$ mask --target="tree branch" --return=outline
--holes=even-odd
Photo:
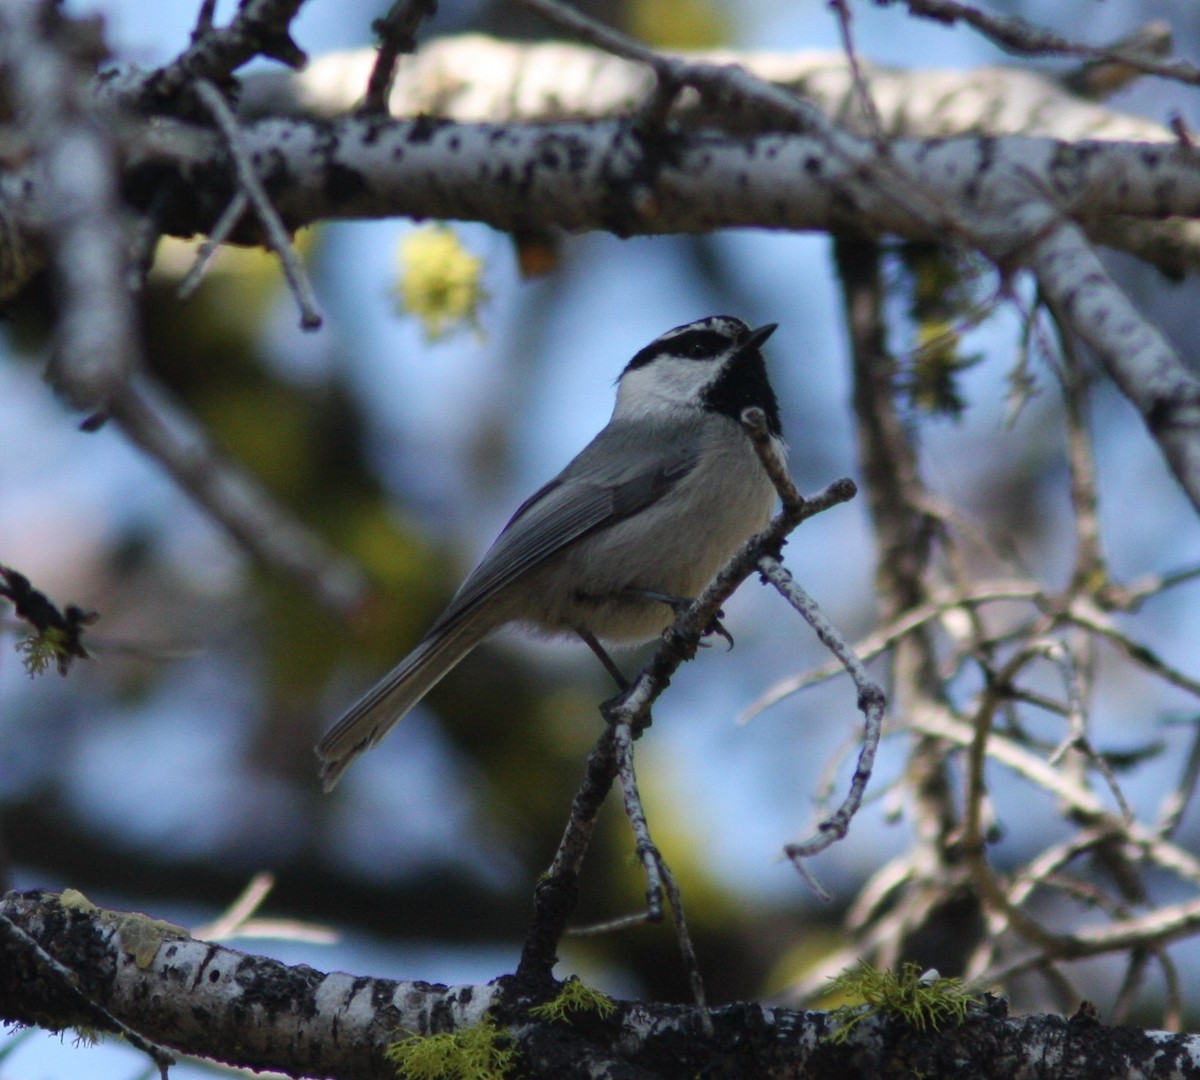
[[[887,1012],[856,1025],[841,1043],[827,1038],[835,1026],[828,1015],[737,1004],[704,1010],[712,1025],[707,1035],[695,1007],[620,1002],[610,1018],[582,1014],[576,1022],[535,1021],[505,998],[504,982],[458,987],[321,972],[196,941],[185,930],[138,915],[97,909],[78,894],[10,893],[0,901],[0,914],[22,933],[0,939],[0,1020],[56,1027],[96,1025],[96,1004],[143,1038],[234,1066],[341,1080],[382,1080],[396,1075],[383,1052],[407,1033],[424,1035],[472,1030],[489,1014],[518,1048],[522,1076],[532,1080],[590,1080],[619,1075],[654,1080],[685,1080],[718,1059],[734,1076],[831,1078],[868,1073],[883,1080],[971,1075],[982,1080],[1012,1076],[1027,1063],[1054,1060],[1056,1080],[1083,1080],[1099,1074],[1103,1063],[1119,1059],[1128,1074],[1156,1080],[1200,1070],[1200,1037],[1106,1027],[1083,1013],[1071,1020],[1050,1016],[1007,1017],[1003,1002],[981,997],[961,1026],[922,1030]],[[56,991],[59,980],[30,977],[30,967],[44,966],[41,951],[71,972],[88,1000]]]
[[[70,24],[51,3],[5,0],[0,5],[0,70],[21,124],[40,184],[39,206],[34,214],[47,247],[44,256],[10,253],[4,258],[5,268],[32,271],[48,262],[52,267],[61,305],[56,327],[51,374],[58,389],[74,407],[83,411],[103,410],[110,396],[140,364],[140,348],[131,294],[126,221],[118,193],[119,164],[114,135],[95,112],[88,86],[95,57],[71,55],[80,45],[69,33]],[[0,233],[13,241],[28,238],[29,228],[7,219]]]
[[[174,60],[145,80],[141,95],[144,104],[152,108],[172,101],[187,89],[192,80],[207,79],[220,85],[226,83],[236,69],[259,55],[276,60],[292,68],[301,68],[308,58],[290,37],[290,25],[304,0],[240,0],[237,12],[227,27],[217,27],[202,15],[189,47]]]
[[[159,463],[184,490],[249,553],[267,565],[288,574],[327,608],[346,618],[358,610],[366,596],[368,583],[355,563],[330,550],[321,539],[284,509],[257,482],[220,454],[205,431],[183,410],[171,406],[162,390],[154,391],[144,378],[139,385],[130,383],[111,401],[111,417],[131,441]]]

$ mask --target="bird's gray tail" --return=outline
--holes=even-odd
[[[364,751],[374,746],[451,670],[490,632],[491,626],[481,626],[473,619],[429,635],[386,676],[344,714],[317,745],[316,752],[321,762],[320,774],[325,792],[332,790],[351,763]]]

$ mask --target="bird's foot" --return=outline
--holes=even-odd
[[[631,587],[630,591],[648,599],[660,602],[669,606],[677,617],[693,603],[692,599],[681,597],[655,590]],[[734,645],[734,638],[721,621],[724,616],[723,610],[719,610],[699,636],[704,638],[716,635],[727,641],[730,650]],[[711,644],[702,640],[696,643],[702,647],[706,647]]]

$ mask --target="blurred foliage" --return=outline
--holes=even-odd
[[[356,618],[353,638],[302,592],[270,571],[256,576],[253,595],[269,705],[267,723],[257,742],[264,760],[295,773],[299,781],[311,770],[310,739],[327,720],[315,708],[332,673],[367,644],[382,665],[414,643],[445,592],[445,577],[426,541],[396,519],[366,460],[357,406],[334,374],[314,381],[288,381],[264,361],[262,331],[277,303],[287,303],[276,261],[265,254],[231,249],[221,251],[203,285],[185,306],[174,299],[175,278],[168,273],[155,274],[146,293],[146,330],[153,369],[198,417],[224,452],[336,548],[353,556],[372,576],[374,593]],[[319,251],[319,233],[306,237],[310,255]]]
[[[398,288],[400,309],[419,319],[429,340],[438,340],[454,329],[464,324],[480,333],[479,309],[488,296],[482,286],[483,260],[468,251],[455,231],[447,226],[434,224],[420,227],[404,235],[399,244],[398,265],[400,278]]]
[[[734,28],[729,6],[710,0],[625,0],[625,22],[631,35],[654,47],[681,50],[700,50],[718,47],[730,43]]]
[[[979,320],[980,304],[976,293],[978,281],[970,266],[958,255],[941,246],[905,242],[898,247],[899,260],[905,272],[908,292],[908,315],[915,328],[915,343],[901,372],[900,384],[911,406],[923,412],[959,418],[968,406],[959,389],[959,374],[982,361],[983,353],[964,354],[961,350],[963,331]]]

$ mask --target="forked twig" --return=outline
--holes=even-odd
[[[400,56],[416,50],[415,33],[422,20],[433,15],[437,8],[437,0],[395,0],[385,15],[372,24],[372,29],[380,40],[363,103],[358,111],[360,115],[389,115],[389,100]]]
[[[872,771],[881,736],[886,699],[882,689],[870,676],[841,633],[828,621],[815,602],[795,580],[778,559],[764,556],[758,565],[762,574],[807,621],[825,647],[835,655],[850,675],[857,691],[858,708],[864,713],[865,724],[862,746],[846,797],[834,813],[820,822],[814,835],[806,841],[785,846],[787,857],[819,896],[827,900],[829,895],[807,868],[804,861],[823,851],[846,835],[851,821],[861,805]]]
[[[585,779],[574,799],[568,823],[551,865],[535,889],[535,914],[517,972],[518,985],[532,990],[550,978],[559,942],[577,898],[578,875],[599,810],[615,779],[621,779],[626,809],[647,879],[647,912],[589,928],[590,933],[661,918],[662,893],[665,889],[674,914],[677,936],[697,1004],[704,1004],[703,986],[674,877],[652,841],[638,792],[633,766],[633,744],[658,696],[665,690],[678,666],[695,655],[703,630],[710,625],[723,603],[748,576],[761,569],[765,561],[777,562],[784,539],[801,521],[852,498],[857,490],[851,480],[839,480],[809,500],[800,495],[773,443],[762,409],[750,408],[742,412],[741,421],[782,501],[781,509],[764,530],[744,543],[700,596],[677,616],[654,655],[619,698],[603,707],[608,726],[589,755]],[[882,712],[882,695],[874,685],[860,688],[860,699],[871,701],[872,716]],[[855,810],[843,806],[835,816],[842,836]],[[822,639],[837,637],[843,651],[849,650],[843,639],[831,632]],[[859,763],[863,786],[870,771]]]
[[[203,280],[213,257],[239,223],[250,203],[249,198],[244,189],[239,189],[210,231],[209,235],[199,246],[192,266],[180,284],[176,292],[177,298],[182,301],[190,299]]]
[[[308,278],[296,253],[289,234],[265,190],[243,143],[238,121],[225,98],[214,84],[204,79],[198,79],[194,87],[197,95],[208,109],[223,134],[233,160],[241,191],[249,200],[266,232],[269,244],[279,258],[287,280],[299,307],[302,328],[308,330],[320,328],[322,322]],[[230,216],[232,210],[227,209],[221,221]]]
[[[213,24],[213,5],[204,0],[189,47],[171,62],[153,73],[145,81],[143,95],[150,104],[175,98],[195,79],[206,79],[224,83],[239,66],[260,55],[273,59],[299,70],[308,58],[290,37],[290,24],[304,0],[241,0],[236,13],[227,26],[218,27]]]

